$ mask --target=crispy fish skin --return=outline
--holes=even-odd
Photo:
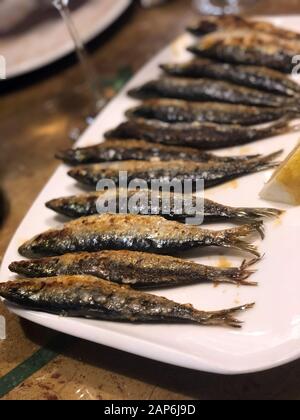
[[[19,249],[19,253],[23,256],[29,258],[64,255],[68,253],[101,251],[102,250],[120,250],[141,251],[153,253],[171,254],[178,251],[191,249],[197,247],[208,247],[213,246],[237,249],[246,251],[260,257],[256,247],[243,240],[250,235],[258,231],[263,238],[264,234],[262,221],[236,228],[220,231],[201,229],[197,226],[185,225],[172,221],[168,221],[158,216],[148,216],[116,214],[105,214],[80,218],[66,224],[60,229],[52,229],[37,236],[23,244]]]
[[[187,49],[194,54],[222,61],[239,64],[254,65],[266,67],[280,71],[284,73],[291,73],[294,67],[293,58],[299,53],[300,45],[300,41],[297,45],[293,45],[288,41],[285,42],[278,39],[276,42],[266,35],[250,32],[234,32],[230,34],[224,32],[207,35],[200,39],[197,44]]]
[[[210,102],[191,102],[179,100],[165,99],[152,99],[144,102],[140,105],[129,110],[126,114],[129,119],[143,118],[148,119],[153,119],[168,123],[189,123],[200,122],[198,123],[208,122],[222,124],[230,124],[246,126],[256,125],[271,122],[282,118],[282,109],[278,108],[264,107],[259,107]]]
[[[218,163],[214,162],[202,163],[187,161],[154,162],[134,161],[123,162],[112,164],[108,167],[104,164],[100,164],[77,166],[69,171],[68,175],[80,183],[93,187],[97,186],[99,181],[105,179],[111,179],[118,187],[120,180],[120,172],[127,172],[127,181],[140,180],[146,181],[149,187],[154,180],[161,182],[171,182],[175,179],[182,182],[188,180],[195,182],[198,180],[204,180],[205,188],[209,188],[243,176],[251,173],[255,173],[278,166],[278,163],[273,161],[282,151],[270,155],[238,162],[224,163]]]
[[[284,212],[271,208],[236,208],[222,205],[211,200],[204,199],[204,222],[228,220],[233,221],[255,222],[264,218],[278,217]],[[97,205],[97,200],[110,197],[110,193],[106,192],[94,192],[83,195],[73,196],[54,199],[46,203],[46,207],[58,213],[71,218],[76,218],[98,214]],[[154,213],[166,218],[178,221],[185,221],[187,217],[197,216],[196,203],[196,196],[192,196],[193,211],[184,208],[181,214],[177,214],[175,210],[176,194],[172,192],[165,194],[166,198],[170,199],[170,210],[168,214],[162,204],[164,194],[161,192],[146,191],[139,191],[139,198],[142,193],[148,206],[145,208],[141,201],[140,205],[142,214],[146,214],[150,215]],[[112,193],[111,197],[116,199],[116,212],[119,213],[119,200],[120,196],[127,196],[127,203],[138,192],[134,191],[125,191],[121,190]],[[152,201],[155,196],[155,202],[159,202],[158,206]],[[179,195],[180,200],[185,198],[181,195]]]
[[[262,139],[279,135],[294,130],[290,126],[288,121],[284,118],[276,122],[268,124],[267,126],[259,127],[252,126],[246,127],[238,125],[230,124],[225,125],[205,122],[203,123],[166,123],[155,120],[148,120],[140,118],[123,122],[116,128],[106,133],[105,135],[107,139],[116,137],[123,138],[134,138],[162,144],[192,147],[202,150],[212,150],[246,144]]]
[[[241,327],[241,322],[233,318],[234,313],[252,308],[254,304],[245,305],[240,307],[216,312],[205,312],[197,310],[191,305],[183,305],[158,296],[139,291],[135,291],[127,286],[122,286],[89,276],[61,276],[52,278],[14,281],[0,284],[0,296],[11,302],[39,311],[66,316],[99,319],[113,321],[140,322],[189,322],[201,325],[215,325],[237,327]]]
[[[172,76],[192,78],[206,77],[218,80],[224,80],[244,86],[256,89],[260,89],[279,94],[290,96],[294,96],[300,93],[300,85],[296,83],[280,72],[264,67],[241,65],[235,65],[228,63],[223,63],[200,57],[184,63],[163,64],[161,67],[166,73]]]
[[[247,263],[246,260],[239,268],[219,268],[202,265],[172,257],[146,253],[129,251],[102,251],[104,252],[69,254],[58,257],[51,257],[42,259],[30,260],[26,260],[12,263],[9,268],[13,272],[33,278],[38,277],[51,277],[65,275],[91,275],[109,281],[116,283],[129,285],[135,288],[143,288],[168,287],[201,283],[205,282],[228,283],[242,285],[257,285],[246,280],[254,273],[247,269],[259,261],[256,259]]]
[[[160,144],[138,140],[124,139],[114,139],[93,146],[82,148],[70,149],[57,153],[56,157],[68,164],[73,165],[108,162],[117,161],[140,160],[144,161],[153,160],[169,161],[175,159],[204,162],[212,161],[223,162],[228,162],[252,158],[255,156],[243,156],[229,157],[225,156],[220,157],[213,154],[186,147],[167,146]]]
[[[203,101],[214,101],[234,104],[284,108],[286,111],[299,112],[299,104],[292,98],[287,98],[281,95],[277,95],[270,93],[234,84],[229,82],[205,78],[198,79],[192,78],[164,77],[159,79],[150,81],[143,85],[128,92],[130,96],[140,99],[166,98],[200,102]]]
[[[248,20],[240,16],[234,15],[225,15],[221,17],[213,16],[206,16],[200,18],[189,26],[188,30],[195,35],[199,36],[214,32],[228,30],[244,29],[256,31],[268,34],[277,37],[285,39],[294,40],[300,41],[300,34],[296,32],[280,28],[268,22],[260,22]]]

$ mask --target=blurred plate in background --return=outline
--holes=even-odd
[[[7,78],[12,78],[36,70],[53,62],[72,52],[74,48],[74,45],[61,18],[57,15],[56,19],[52,14],[50,19],[44,19],[31,25],[25,30],[0,37],[0,55],[5,57],[7,64]],[[116,21],[129,6],[132,0],[89,0],[72,12],[75,23],[82,38],[86,42],[91,40],[109,27],[112,23]]]

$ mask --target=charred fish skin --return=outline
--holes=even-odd
[[[80,183],[92,187],[97,186],[99,181],[105,179],[109,179],[113,181],[115,185],[120,186],[120,172],[127,172],[127,181],[144,180],[150,188],[153,180],[163,183],[167,182],[178,181],[182,183],[187,180],[193,183],[193,188],[197,189],[196,181],[204,180],[204,188],[210,188],[249,174],[258,172],[273,168],[278,166],[278,162],[273,161],[282,153],[281,151],[270,155],[238,162],[224,163],[209,162],[207,163],[201,163],[186,161],[154,162],[130,161],[113,164],[108,168],[102,164],[79,166],[72,169],[67,174]]]
[[[197,79],[169,77],[163,77],[163,78],[151,81],[137,88],[131,90],[127,93],[132,97],[138,99],[146,99],[165,98],[201,102],[205,101],[220,102],[244,105],[270,107],[278,107],[283,108],[287,111],[295,112],[299,112],[299,105],[295,100],[278,95],[234,84],[229,82],[205,78]]]
[[[146,160],[158,158],[162,160],[171,160],[173,156],[177,155],[179,153],[185,154],[186,150],[170,149],[164,146],[161,147],[152,143],[144,142],[140,143],[139,141],[132,139],[127,141],[116,139],[113,140],[98,144],[93,146],[62,151],[56,154],[57,158],[62,160],[66,163],[73,165],[85,163],[95,163],[116,161],[139,160]]]
[[[185,225],[156,216],[148,216],[116,214],[105,214],[80,218],[66,224],[60,229],[53,229],[45,232],[24,243],[19,249],[19,253],[26,258],[32,258],[63,255],[68,253],[87,252],[94,252],[104,250],[119,250],[142,251],[150,253],[172,254],[184,250],[195,248],[215,246],[236,249],[249,252],[260,258],[259,252],[256,247],[244,241],[250,235],[258,231],[263,238],[263,223],[259,222],[248,225],[244,225],[238,228],[221,231],[214,231],[201,229],[197,226]]]
[[[241,267],[220,269],[220,268],[205,266],[173,257],[129,251],[102,251],[104,252],[91,253],[67,254],[63,256],[46,258],[34,260],[26,260],[12,263],[9,268],[12,272],[32,278],[41,277],[39,278],[67,275],[89,275],[119,284],[124,284],[136,288],[149,289],[161,287],[168,287],[181,286],[206,282],[225,283],[244,285],[255,285],[257,284],[246,280],[255,272],[248,268],[259,261],[256,259],[248,262],[244,262]]]
[[[220,17],[214,16],[207,16],[200,18],[192,24],[187,27],[188,31],[197,36],[200,36],[219,31],[240,29],[257,31],[285,39],[300,41],[300,35],[299,33],[280,28],[268,22],[259,22],[245,19],[240,16],[232,15],[228,15]]]
[[[235,208],[223,205],[207,199],[204,199],[204,222],[219,221],[229,220],[230,221],[242,221],[251,223],[265,218],[278,217],[283,213],[281,210],[270,208]],[[62,215],[73,218],[78,218],[98,214],[97,201],[102,198],[107,196],[107,192],[97,192],[83,195],[64,197],[52,200],[46,203],[46,207]],[[166,210],[162,207],[162,202],[164,195],[160,192],[155,194],[154,191],[139,191],[139,197],[142,193],[148,204],[146,208],[141,204],[141,214],[146,214],[151,215],[155,209],[155,213],[165,218],[177,221],[184,221],[189,217],[202,216],[197,214],[196,205],[196,197],[192,196],[193,211],[188,211],[184,208],[181,214],[175,213],[175,206],[176,194],[172,191],[168,196],[170,203],[170,213],[166,215]],[[125,193],[121,190],[116,190],[116,212],[119,213],[119,196]],[[128,202],[136,193],[136,191],[126,191]],[[154,195],[158,206],[153,203]],[[183,196],[177,197],[183,199]]]
[[[259,140],[279,135],[288,132],[292,129],[285,117],[280,120],[262,127],[256,127],[252,126],[246,127],[238,125],[229,124],[225,125],[213,123],[165,123],[160,121],[140,119],[130,120],[120,124],[117,128],[106,133],[105,136],[108,139],[115,137],[123,138],[125,139],[134,137],[138,139],[167,145],[191,147],[203,150],[211,150],[247,144]]]
[[[181,182],[188,180],[195,182],[198,180],[204,180],[204,188],[210,188],[249,174],[258,172],[273,168],[278,166],[278,162],[273,162],[275,158],[279,156],[281,151],[270,155],[245,161],[226,163],[216,163],[212,162],[206,163],[200,163],[185,161],[155,162],[146,162],[130,161],[112,165],[108,169],[100,164],[81,166],[75,168],[69,171],[68,175],[80,183],[88,186],[95,187],[101,179],[112,179],[118,187],[120,180],[119,173],[126,170],[128,183],[134,180],[145,180],[150,187],[153,180],[161,182],[171,182],[175,179]],[[197,187],[196,183],[193,187]]]
[[[293,59],[299,49],[300,44],[293,49],[289,49],[289,45],[280,45],[279,42],[273,44],[268,37],[262,37],[255,33],[237,34],[230,36],[226,33],[222,34],[217,33],[203,37],[197,44],[188,48],[188,50],[197,56],[210,58],[236,64],[254,65],[270,68],[285,73],[291,73],[294,68]]]
[[[139,322],[188,322],[203,325],[215,325],[237,327],[241,327],[241,322],[233,318],[234,313],[252,308],[254,304],[245,305],[240,307],[216,312],[206,312],[197,310],[191,305],[180,304],[161,297],[132,289],[126,286],[122,286],[89,276],[63,276],[52,278],[14,281],[0,284],[0,296],[11,302],[39,311],[66,316],[99,319],[112,321]]]
[[[58,153],[56,157],[73,166],[85,164],[99,163],[134,160],[143,160],[141,161],[154,160],[169,161],[178,159],[183,160],[206,162],[210,161],[229,162],[239,160],[247,160],[255,156],[241,156],[231,157],[224,156],[220,157],[213,154],[186,147],[167,146],[162,144],[146,142],[146,141],[127,139],[113,139],[109,141],[85,148],[69,149]]]
[[[282,109],[276,108],[259,107],[240,105],[234,105],[227,103],[203,102],[190,102],[178,100],[166,99],[155,99],[146,101],[139,106],[131,109],[125,114],[130,119],[137,119],[141,118],[153,120],[158,120],[167,123],[189,123],[200,122],[198,123],[208,122],[222,124],[230,124],[246,126],[256,125],[271,122],[282,118]]]
[[[266,67],[251,66],[243,65],[235,65],[228,63],[223,63],[200,57],[184,63],[165,64],[160,67],[170,76],[193,78],[206,77],[218,80],[224,80],[244,86],[256,89],[262,89],[274,93],[289,96],[299,95],[300,91],[300,86],[286,76],[279,72]]]

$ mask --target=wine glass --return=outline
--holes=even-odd
[[[201,14],[213,15],[236,14],[241,13],[243,10],[245,8],[253,5],[254,1],[252,0],[194,0],[195,5]]]
[[[91,114],[95,115],[103,108],[107,101],[102,94],[99,83],[99,79],[96,71],[90,60],[83,42],[79,34],[73,21],[69,7],[69,0],[51,0],[53,5],[59,12],[62,18],[65,23],[71,38],[73,40],[76,52],[83,71],[84,77],[90,92],[92,100],[92,105]]]

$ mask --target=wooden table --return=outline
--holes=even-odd
[[[62,335],[21,320],[7,312],[4,306],[0,303],[0,314],[5,316],[7,321],[7,340],[0,342],[0,393],[5,394],[3,399],[171,399],[277,399],[281,398],[300,399],[300,362],[264,373],[232,377],[220,376],[196,372],[159,363],[122,352]],[[0,169],[0,180],[10,205],[9,214],[0,233],[0,255],[4,253],[11,237],[35,198],[57,166],[53,156],[57,149],[69,146],[68,132],[78,124],[86,110],[80,70],[75,60],[70,58],[34,75],[29,75],[12,83],[0,83],[1,104],[0,127],[1,138]],[[116,78],[120,69],[129,68],[136,71],[158,51],[180,33],[195,14],[188,0],[173,0],[164,6],[146,11],[134,6],[127,13],[109,32],[92,44],[93,58],[103,80]],[[295,13],[300,11],[300,0],[286,2],[260,1],[258,6],[253,12],[263,12],[262,5],[271,13]],[[105,89],[109,95],[112,89]]]

